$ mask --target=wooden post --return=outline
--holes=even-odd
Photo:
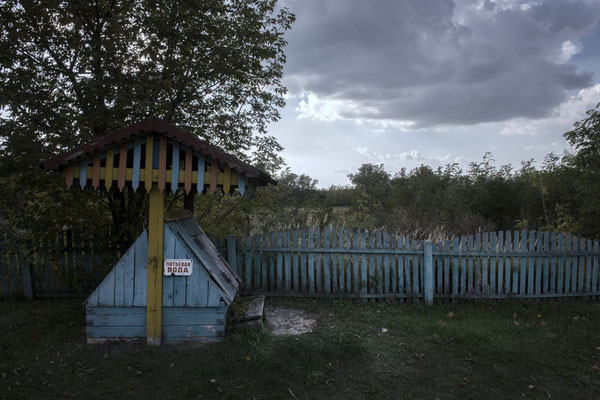
[[[424,240],[424,272],[423,277],[424,291],[424,295],[425,303],[429,305],[433,304],[434,290],[434,284],[433,261],[433,246],[431,240]]]
[[[147,345],[160,345],[161,341],[162,315],[162,280],[163,258],[163,251],[164,209],[164,193],[159,190],[157,184],[153,184],[149,196],[148,248],[148,262],[147,273],[148,277],[147,294]]]

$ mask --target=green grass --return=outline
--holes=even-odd
[[[79,300],[24,302],[0,302],[0,397],[15,399],[26,398],[145,399],[221,398],[228,399],[354,399],[361,398],[384,399],[483,399],[549,398],[554,399],[599,399],[600,393],[600,303],[572,301],[554,302],[507,302],[436,305],[432,307],[404,304],[363,303],[346,301],[270,301],[275,304],[304,309],[318,315],[319,320],[314,332],[297,336],[277,337],[265,332],[230,334],[224,343],[215,345],[148,348],[139,342],[89,346],[85,344],[84,309]]]

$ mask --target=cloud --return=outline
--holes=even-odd
[[[360,0],[319,1],[315,0],[287,0],[283,3],[296,13],[297,21],[287,36],[288,63],[285,70],[285,83],[293,96],[302,96],[296,110],[299,117],[324,121],[349,120],[378,122],[408,129],[450,125],[467,125],[524,118],[547,118],[572,92],[588,88],[593,84],[593,74],[578,70],[570,59],[582,49],[581,38],[592,31],[600,18],[600,2],[589,0],[502,1],[400,0],[383,0],[375,2]]]
[[[418,150],[412,148],[409,152],[391,153],[379,153],[368,148],[359,146],[353,149],[357,153],[367,157],[368,162],[377,163],[381,163],[394,166],[399,165],[404,166],[404,162],[412,162],[411,165],[425,164],[437,166],[444,165],[451,163],[461,163],[464,157],[453,157],[449,154],[438,156],[424,155]]]

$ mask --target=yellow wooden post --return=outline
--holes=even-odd
[[[149,197],[148,249],[148,267],[147,272],[148,276],[147,295],[147,344],[152,345],[160,345],[161,341],[162,315],[162,280],[163,258],[163,241],[164,219],[164,192],[159,191],[157,183],[152,185]]]

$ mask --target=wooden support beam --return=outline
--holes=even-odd
[[[161,341],[162,315],[162,280],[163,258],[164,204],[164,193],[159,190],[157,184],[153,184],[150,191],[149,200],[148,244],[148,263],[147,272],[148,276],[147,295],[147,345],[160,345]]]

